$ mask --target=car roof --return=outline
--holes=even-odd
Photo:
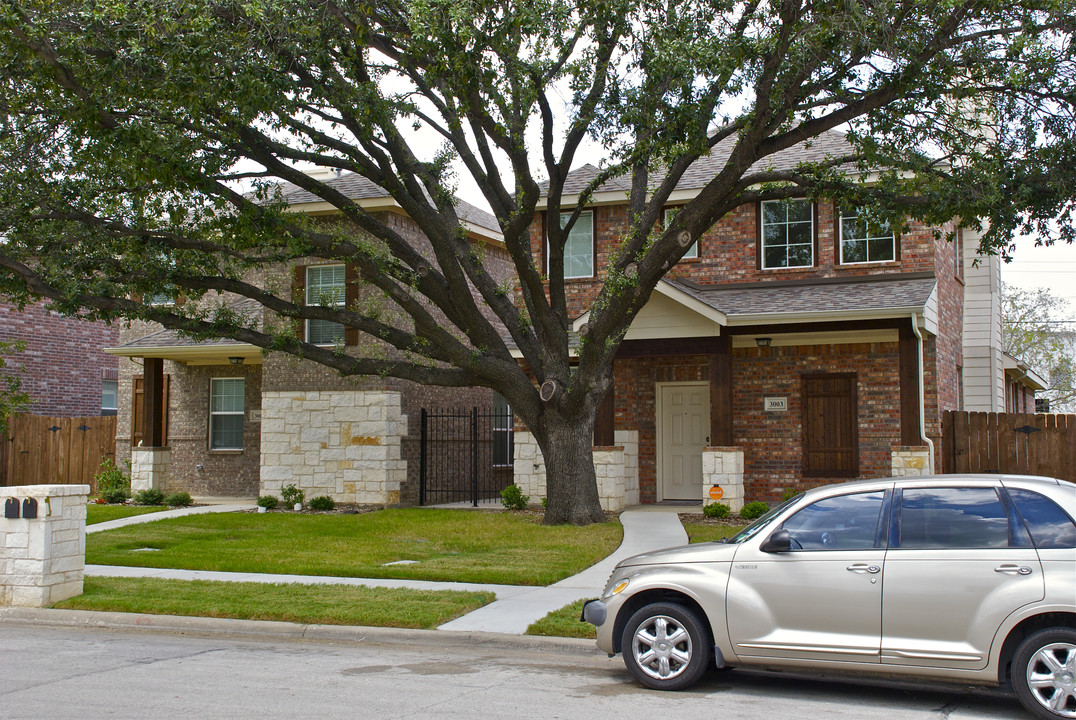
[[[989,473],[964,473],[936,475],[901,477],[892,477],[858,480],[821,486],[809,490],[805,493],[806,497],[811,498],[844,493],[849,488],[862,491],[904,487],[980,485],[984,483],[992,483],[1006,485],[1017,483],[1024,487],[1037,485],[1045,487],[1067,486],[1076,490],[1076,484],[1050,477],[1042,476]]]

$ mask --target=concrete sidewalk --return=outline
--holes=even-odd
[[[87,576],[116,577],[148,577],[187,580],[206,580],[240,582],[327,584],[434,590],[488,591],[496,594],[496,601],[444,625],[437,629],[463,633],[496,633],[522,635],[530,624],[551,612],[578,600],[598,596],[616,563],[625,558],[636,554],[687,543],[687,536],[676,513],[693,508],[670,506],[638,506],[625,511],[619,516],[624,529],[622,543],[616,551],[602,561],[578,574],[546,587],[321,576],[238,573],[113,566],[87,565],[85,571]],[[252,508],[249,504],[230,502],[136,516],[88,526],[87,533],[178,516],[210,512],[226,512]]]

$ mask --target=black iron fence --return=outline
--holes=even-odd
[[[513,420],[510,412],[479,412],[478,407],[469,409],[421,410],[419,505],[429,505],[468,502],[477,507],[480,500],[499,500],[501,490],[513,483]]]

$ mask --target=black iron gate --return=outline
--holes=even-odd
[[[429,505],[468,502],[477,507],[480,500],[499,500],[501,490],[513,482],[512,452],[513,448],[513,426],[511,413],[479,412],[478,408],[440,410],[421,409],[419,505]]]

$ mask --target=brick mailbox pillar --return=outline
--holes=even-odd
[[[0,519],[0,604],[30,607],[45,607],[68,598],[82,594],[85,563],[85,532],[88,485],[33,485],[0,488],[0,505],[4,511]]]

